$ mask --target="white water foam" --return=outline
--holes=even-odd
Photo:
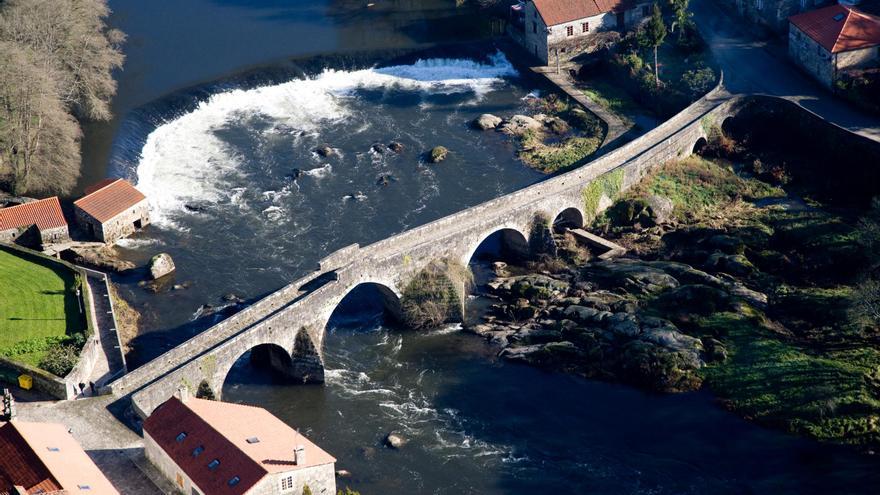
[[[516,71],[502,53],[498,51],[487,64],[465,59],[437,59],[419,60],[415,64],[351,71],[325,70],[322,74],[308,79],[299,79],[276,85],[247,90],[234,90],[214,95],[190,112],[175,118],[161,125],[148,135],[137,168],[137,187],[150,198],[152,222],[157,226],[174,227],[173,217],[187,213],[184,207],[187,202],[212,203],[240,200],[232,191],[248,182],[240,171],[241,159],[224,145],[214,132],[243,119],[258,116],[275,121],[277,126],[270,133],[313,135],[326,125],[346,118],[348,113],[345,101],[358,89],[396,87],[437,94],[472,92],[479,98],[499,85],[504,77],[516,76]]]

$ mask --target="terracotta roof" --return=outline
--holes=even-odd
[[[791,23],[831,53],[837,53],[880,45],[880,18],[862,12],[851,7],[837,4],[826,7],[798,14],[789,18]]]
[[[81,209],[102,223],[108,221],[120,213],[144,200],[145,196],[127,181],[122,179],[106,179],[86,189],[87,194],[73,203]]]
[[[28,493],[46,493],[61,492],[71,494],[119,495],[116,490],[69,433],[64,425],[53,423],[30,423],[15,420],[0,426],[0,450],[4,455],[0,457],[0,492],[4,489],[3,482],[25,487]]]
[[[144,429],[204,493],[223,495],[243,494],[269,473],[286,472],[335,462],[334,458],[264,409],[250,406],[191,398],[184,402],[174,396],[153,412],[144,424]],[[298,464],[293,463],[294,448],[297,444],[305,447],[306,462]],[[220,463],[213,471],[207,467],[216,458]],[[240,481],[232,487],[228,481],[237,476]],[[197,446],[204,449],[199,455],[193,455]]]
[[[106,178],[98,182],[87,187],[84,192],[84,195],[88,195],[120,179],[116,178]]]
[[[35,225],[41,230],[62,227],[67,225],[57,197],[52,197],[11,207],[0,209],[0,231]]]
[[[595,16],[607,12],[617,12],[627,8],[633,3],[628,0],[533,0],[535,7],[547,26],[551,26]]]

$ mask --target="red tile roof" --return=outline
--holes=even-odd
[[[87,493],[97,495],[119,495],[116,490],[68,432],[64,425],[53,423],[30,423],[16,420],[0,426],[0,450],[4,455],[0,456],[0,494],[4,488],[3,484],[8,483],[25,487],[28,493],[59,493],[72,494]]]
[[[223,495],[238,495],[246,492],[269,473],[286,472],[335,462],[334,458],[264,409],[250,406],[191,398],[183,402],[174,396],[153,412],[144,424],[144,429],[204,493]],[[292,461],[295,445],[305,446],[306,462],[297,464]],[[213,471],[207,467],[214,458],[221,462]],[[229,486],[229,480],[237,476],[241,480],[233,486]],[[194,450],[200,446],[205,449],[197,457],[193,456]],[[176,439],[183,433],[187,434],[180,441]],[[253,443],[247,439],[259,439]]]
[[[547,26],[551,26],[595,16],[607,12],[617,12],[625,9],[632,3],[628,0],[533,0],[535,7]]]
[[[862,12],[851,7],[837,4],[795,15],[789,18],[791,23],[831,53],[837,53],[880,45],[880,18]]]
[[[0,231],[35,225],[41,230],[62,227],[67,225],[57,197],[52,197],[11,207],[0,209]]]
[[[117,215],[145,199],[145,196],[127,181],[122,179],[106,179],[86,189],[86,195],[74,202],[73,204],[102,223],[110,220]]]

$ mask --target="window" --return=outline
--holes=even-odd
[[[251,438],[247,438],[246,441],[249,444],[255,444],[260,442],[260,439],[257,437],[249,437]]]
[[[182,475],[179,473],[177,473],[176,476],[176,481],[178,485],[178,486],[183,487],[184,483],[184,481]]]
[[[583,22],[581,28],[582,26],[582,32],[585,33],[589,32],[589,22]]]
[[[204,446],[201,445],[197,447],[192,451],[192,457],[197,457],[205,450]]]
[[[284,490],[288,490],[293,489],[293,478],[294,477],[291,476],[284,478],[281,481],[281,489]]]
[[[215,459],[211,461],[207,466],[210,470],[215,470],[220,464],[220,463],[219,459]]]
[[[573,26],[567,26],[566,29],[566,34],[567,36],[571,36],[574,34],[574,30]]]
[[[182,432],[178,434],[176,438],[176,442],[180,443],[181,442],[186,438],[187,434],[186,432]]]
[[[537,24],[534,20],[533,23],[533,33],[537,34]]]
[[[234,486],[235,486],[240,482],[240,478],[239,476],[235,476],[229,480],[227,484],[231,487]]]
[[[83,491],[89,490],[91,489],[90,485],[77,485],[78,489],[81,490],[85,490]]]
[[[50,452],[60,452],[60,449],[57,447],[47,447],[47,450]]]

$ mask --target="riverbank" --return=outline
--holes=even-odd
[[[496,265],[495,278],[489,285],[490,297],[497,299],[485,321],[469,329],[500,345],[503,358],[596,378],[627,383],[653,391],[678,392],[709,388],[720,398],[722,405],[751,420],[817,439],[858,445],[869,453],[880,447],[880,336],[877,319],[863,307],[874,282],[862,276],[876,266],[876,254],[865,248],[880,219],[879,209],[846,209],[789,196],[786,184],[765,182],[754,177],[754,161],[747,171],[724,159],[695,157],[659,168],[597,219],[592,227],[629,249],[633,256],[611,261],[572,256],[570,251],[513,269]],[[570,234],[556,234],[558,246],[572,245]]]

